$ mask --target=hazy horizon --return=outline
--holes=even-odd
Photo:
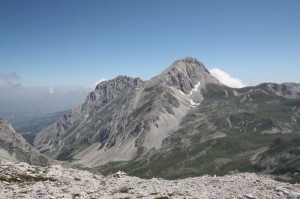
[[[88,94],[91,90],[91,88],[81,87],[79,86],[73,87],[18,87],[6,89],[0,87],[0,117],[5,119],[12,123],[16,123],[48,114],[63,111],[69,110],[73,108],[82,104],[85,100]]]

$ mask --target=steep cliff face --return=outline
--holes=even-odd
[[[168,178],[184,177],[205,174],[223,174],[231,170],[240,169],[247,171],[261,171],[272,172],[283,171],[287,168],[297,168],[298,161],[294,154],[298,154],[300,125],[300,109],[299,84],[286,83],[282,84],[267,83],[252,87],[236,89],[225,86],[212,76],[202,63],[196,59],[190,57],[175,62],[159,75],[147,81],[143,81],[138,78],[120,76],[112,80],[102,82],[96,87],[95,91],[89,94],[84,104],[63,116],[54,124],[44,129],[37,135],[34,144],[40,151],[54,158],[61,160],[67,160],[78,166],[88,167],[108,173],[120,170],[124,170],[131,174],[146,177],[158,176]],[[271,163],[283,157],[288,157],[288,162],[280,171],[279,164]],[[294,169],[281,173],[294,175]],[[272,151],[277,151],[280,155],[276,157]],[[265,166],[273,164],[273,168]]]
[[[66,114],[55,123],[42,131],[37,136],[34,143],[37,148],[41,151],[48,154],[52,153],[53,156],[59,159],[65,159],[74,155],[75,151],[81,150],[95,143],[102,145],[104,141],[108,148],[112,147],[115,143],[115,137],[110,136],[114,133],[110,131],[121,131],[120,127],[115,125],[115,121],[122,117],[127,108],[126,103],[130,103],[130,100],[126,101],[125,97],[128,95],[134,95],[134,90],[142,81],[136,77],[136,79],[124,76],[120,76],[115,79],[101,83],[96,87],[95,91],[90,93],[83,105]],[[119,111],[115,110],[117,107],[121,109]],[[95,148],[100,148],[100,145]]]
[[[48,165],[52,162],[49,159],[42,155],[27,142],[20,134],[16,133],[12,126],[7,122],[4,120],[0,120],[0,160],[5,161],[21,161],[36,165]]]

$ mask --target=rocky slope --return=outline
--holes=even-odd
[[[79,167],[84,167],[107,174],[121,170],[133,175],[149,178],[156,176],[171,179],[210,174],[225,174],[232,170],[250,171],[270,173],[286,178],[299,181],[300,177],[300,111],[300,88],[299,84],[290,83],[280,84],[269,83],[238,89],[227,87],[211,76],[202,63],[195,58],[186,58],[175,62],[159,75],[148,81],[122,76],[100,83],[88,97],[83,105],[60,118],[57,122],[41,131],[36,138],[34,144],[41,152],[60,160],[66,160]]]
[[[266,89],[268,93],[273,94],[279,96],[280,96],[291,99],[300,98],[300,85],[295,83],[288,83],[278,84],[266,83],[261,85],[259,85],[265,88],[265,91]]]
[[[42,155],[27,142],[20,134],[16,133],[12,126],[7,122],[4,120],[0,120],[0,160],[5,161],[21,161],[36,165],[48,165],[52,162],[49,159]]]
[[[137,78],[132,78],[124,76],[120,76],[112,80],[100,83],[92,93],[87,97],[86,102],[80,107],[65,115],[59,121],[45,129],[37,135],[34,144],[40,151],[62,160],[72,159],[77,163],[87,166],[92,167],[98,166],[111,161],[130,160],[137,156],[141,148],[148,150],[153,148],[157,149],[161,148],[162,141],[178,128],[181,121],[188,111],[203,100],[200,89],[205,88],[206,84],[211,83],[220,84],[217,80],[213,78],[201,63],[197,60],[192,58],[187,58],[176,62],[161,74],[149,81],[144,82]]]
[[[266,176],[258,175],[251,173],[235,173],[220,177],[204,176],[170,181],[157,178],[153,178],[148,180],[128,176],[124,173],[120,172],[106,177],[89,173],[90,172],[71,169],[66,169],[58,165],[54,165],[49,167],[43,167],[31,166],[25,163],[20,163],[0,162],[0,193],[2,198],[100,198],[113,198],[117,199],[124,198],[147,198],[151,199],[186,198],[197,198],[201,199],[216,198],[236,198],[261,199],[268,198],[281,199],[286,198],[293,199],[300,198],[300,184],[293,185],[276,181]]]

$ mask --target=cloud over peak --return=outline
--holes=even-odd
[[[246,84],[245,84],[239,79],[233,77],[229,74],[225,72],[218,68],[214,68],[208,71],[212,74],[212,76],[219,80],[220,82],[230,87],[235,88],[241,88],[247,86]]]
[[[102,78],[96,82],[95,85],[96,86],[100,83],[107,80],[108,79]]]
[[[86,88],[86,89],[91,91],[95,89],[96,86],[100,83],[104,81],[108,81],[107,80],[106,78],[102,78],[98,80],[92,84],[88,85]]]

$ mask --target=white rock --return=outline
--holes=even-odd
[[[39,169],[46,172],[41,174],[36,174],[37,167],[21,164],[0,162],[0,168],[2,171],[0,174],[0,198],[97,198],[152,198],[165,196],[171,198],[197,198],[201,199],[216,198],[247,198],[251,199],[258,198],[300,198],[300,184],[290,184],[276,181],[266,176],[257,175],[252,173],[233,173],[229,175],[212,177],[207,175],[203,176],[178,180],[166,180],[158,178],[153,178],[149,180],[142,179],[135,177],[127,176],[126,173],[120,171],[113,175],[106,177],[75,169],[67,169],[57,165],[45,168],[39,166]],[[9,183],[2,179],[9,178],[19,178],[25,172],[35,180],[22,183],[22,184],[15,182]],[[40,180],[37,177],[49,178],[47,181]],[[24,167],[28,168],[24,172]]]

